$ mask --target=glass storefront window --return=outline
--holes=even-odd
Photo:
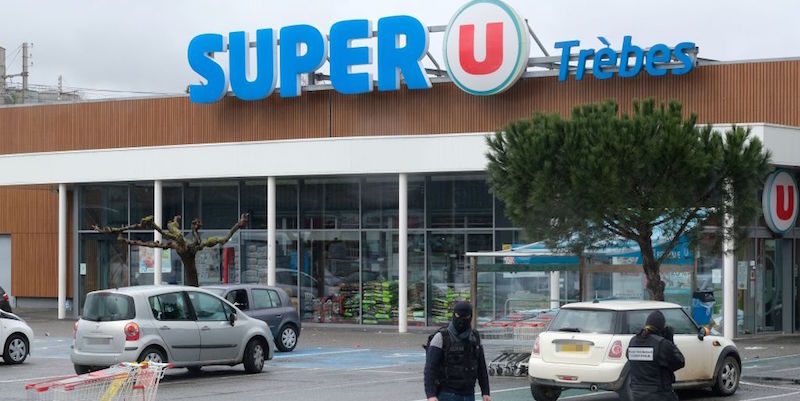
[[[79,275],[79,284],[81,297],[80,301],[82,307],[85,294],[92,291],[104,289],[124,287],[129,285],[128,262],[128,246],[123,242],[117,240],[116,236],[104,234],[93,234],[89,233],[80,235]]]
[[[123,226],[128,224],[128,185],[93,185],[81,187],[80,196],[80,229],[92,229],[92,226],[96,225],[100,227],[111,226]]]
[[[469,301],[469,270],[465,262],[465,241],[464,234],[456,233],[430,232],[428,236],[428,263],[428,321],[429,325],[443,325],[450,322],[452,315],[452,307],[455,302],[461,300]]]
[[[362,228],[383,228],[396,229],[400,226],[398,220],[399,212],[399,180],[397,176],[378,178],[366,178],[362,184]],[[424,222],[424,181],[409,176],[407,191],[408,229],[423,228]]]
[[[713,291],[715,299],[715,304],[712,311],[712,319],[716,322],[720,321],[722,317],[723,294],[724,295],[722,286],[723,276],[723,265],[721,237],[716,233],[702,233],[699,237],[696,250],[697,254],[696,263],[697,266],[694,291]]]
[[[237,283],[241,282],[241,273],[240,264],[241,254],[239,244],[241,232],[237,232],[233,236],[230,241],[223,245],[219,245],[209,248],[205,248],[196,254],[195,258],[199,285],[206,285],[224,283]],[[228,230],[201,230],[200,234],[203,240],[213,236],[223,236],[227,235]],[[191,233],[185,233],[184,235],[191,237]]]
[[[357,179],[343,178],[335,179],[305,179],[300,186],[300,201],[302,228],[313,229],[334,229],[359,228],[359,183]]]
[[[185,218],[184,228],[190,228],[192,220],[199,217],[205,229],[230,229],[238,220],[238,203],[239,193],[238,181],[220,181],[219,182],[191,183],[185,187]]]
[[[300,266],[301,310],[303,320],[332,323],[339,322],[359,323],[360,319],[359,268],[359,231],[306,231],[301,233],[300,252],[302,256]],[[311,313],[308,314],[307,303],[311,303]]]
[[[140,246],[130,246],[130,277],[131,285],[149,285],[153,284],[154,276],[154,268],[155,250],[151,248]],[[162,266],[162,284],[170,284],[179,285],[183,283],[183,273],[182,264],[175,250],[161,250]],[[154,237],[151,233],[136,232],[129,235],[131,239],[146,241],[152,241]]]
[[[288,181],[276,181],[276,228],[280,230],[293,229],[297,229],[298,210],[297,181],[292,180]]]
[[[183,187],[181,184],[173,183],[164,183],[162,187],[162,214],[163,220],[162,224],[165,228],[169,221],[173,220],[175,216],[183,216]],[[181,228],[185,227],[192,222],[191,221],[187,222],[182,219],[181,222]]]
[[[243,181],[241,188],[241,213],[246,213],[249,215],[247,228],[252,229],[267,229],[267,185],[266,181],[257,181]]]
[[[485,176],[481,175],[450,176],[440,175],[427,176],[427,219],[429,228],[459,228],[492,227],[493,223],[493,200]]]
[[[140,222],[142,218],[153,215],[154,211],[153,205],[154,199],[154,188],[152,183],[143,183],[141,184],[136,184],[131,186],[131,199],[130,204],[131,208],[130,215],[131,213],[130,220],[132,224]]]

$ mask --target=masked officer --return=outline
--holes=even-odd
[[[627,357],[630,363],[630,387],[632,392],[633,400],[662,401],[676,401],[678,398],[671,385],[675,382],[674,372],[684,367],[685,363],[684,357],[673,341],[673,333],[672,328],[666,326],[664,315],[659,311],[654,311],[648,316],[644,329],[631,340],[627,352]]]
[[[476,379],[480,385],[483,401],[491,401],[487,368],[483,349],[480,343],[480,339],[477,331],[471,329],[472,307],[468,302],[459,302],[454,305],[452,321],[447,328],[440,329],[429,340],[427,347],[426,364],[424,370],[424,383],[426,395],[429,401],[474,401],[474,391]]]

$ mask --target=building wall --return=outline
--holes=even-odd
[[[450,133],[495,131],[511,120],[527,117],[534,111],[568,114],[575,105],[614,99],[618,101],[623,112],[630,112],[632,100],[653,97],[660,101],[677,100],[683,102],[685,111],[698,113],[700,123],[761,122],[799,126],[800,120],[800,60],[790,60],[702,66],[683,76],[651,77],[645,74],[629,79],[596,80],[590,75],[577,83],[572,76],[567,82],[559,82],[556,77],[531,78],[522,80],[504,94],[488,97],[470,96],[449,83],[435,84],[431,90],[380,92],[358,95],[343,95],[333,91],[310,91],[297,98],[285,99],[275,96],[257,102],[244,102],[232,97],[209,105],[194,104],[186,97],[91,102],[75,104],[0,108],[0,124],[5,139],[0,144],[0,154],[181,144],[373,135]]]

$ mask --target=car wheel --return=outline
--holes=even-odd
[[[717,374],[713,389],[716,394],[724,396],[728,396],[733,394],[737,391],[739,384],[741,368],[737,360],[731,356],[727,356],[724,360]]]
[[[89,373],[95,370],[91,367],[92,366],[74,364],[74,370],[76,374],[81,375]]]
[[[266,350],[263,342],[257,339],[251,339],[246,346],[243,360],[245,371],[248,373],[258,373],[262,371],[264,365]]]
[[[159,348],[155,347],[147,347],[140,355],[138,359],[137,357],[137,362],[143,362],[168,363],[167,358],[163,352]]]
[[[12,334],[7,340],[3,352],[3,359],[8,364],[20,364],[25,361],[28,355],[28,343],[25,337],[19,334]]]
[[[280,351],[285,352],[290,352],[295,348],[297,344],[298,334],[296,328],[292,325],[285,325],[280,331],[276,340],[276,346]]]
[[[622,387],[617,390],[618,398],[619,396],[620,401],[634,401],[633,395],[632,391],[630,387],[630,375],[628,375],[623,383]]]
[[[533,397],[536,401],[556,401],[560,397],[562,390],[559,388],[554,387],[542,386],[531,384],[531,393]]]

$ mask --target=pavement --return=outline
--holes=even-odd
[[[400,334],[394,326],[367,326],[349,325],[345,326],[305,324],[300,337],[301,347],[291,353],[278,353],[274,362],[279,366],[295,369],[359,371],[365,369],[381,370],[403,368],[412,372],[424,364],[424,353],[421,346],[435,328],[409,327],[409,333]],[[800,335],[774,335],[735,339],[743,361],[743,382],[748,382],[755,386],[779,387],[800,385]],[[36,337],[32,346],[32,356],[46,360],[68,360],[74,321],[70,319],[60,320],[55,319],[55,311],[51,309],[27,309],[15,311],[26,320],[34,330]],[[529,396],[529,392],[520,390],[527,387],[527,380],[516,378],[496,378],[492,380],[510,380],[507,389],[516,388]],[[505,347],[487,342],[487,361],[492,359]]]

